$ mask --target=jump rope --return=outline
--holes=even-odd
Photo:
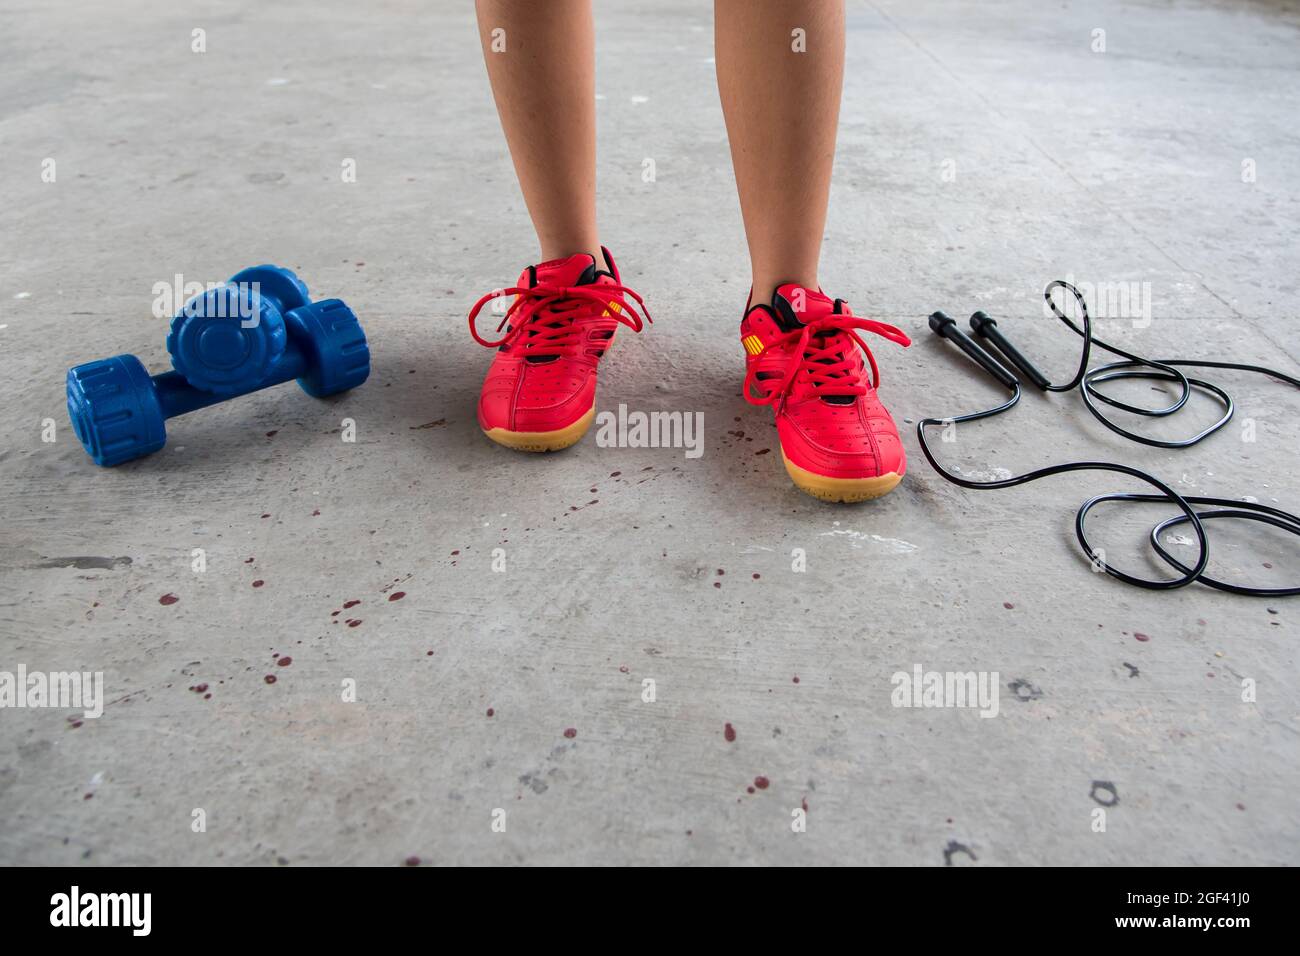
[[[927,440],[926,429],[995,417],[1016,406],[1022,395],[1020,379],[941,311],[928,317],[931,330],[954,344],[1012,393],[1009,399],[996,407],[942,419],[929,417],[918,422],[917,433],[921,448],[930,465],[945,479],[961,487],[984,490],[1009,488],[1072,471],[1107,471],[1132,476],[1159,490],[1159,494],[1111,493],[1091,497],[1080,506],[1075,517],[1075,535],[1094,568],[1131,585],[1152,590],[1174,590],[1196,582],[1221,591],[1259,597],[1300,595],[1300,586],[1279,588],[1254,587],[1213,579],[1205,573],[1209,558],[1209,539],[1203,522],[1219,519],[1237,519],[1261,522],[1300,537],[1300,516],[1252,501],[1200,496],[1184,496],[1148,472],[1115,462],[1081,461],[1056,464],[1000,480],[978,481],[965,478],[940,466]],[[1084,340],[1077,372],[1067,384],[1053,384],[1011,343],[992,318],[980,310],[970,317],[971,329],[1038,388],[1046,392],[1069,392],[1078,389],[1087,408],[1105,427],[1131,441],[1162,448],[1191,448],[1227,425],[1236,410],[1231,396],[1218,385],[1183,374],[1180,368],[1212,368],[1255,372],[1300,388],[1300,379],[1261,366],[1176,358],[1147,359],[1095,338],[1084,297],[1070,282],[1055,280],[1048,284],[1043,295],[1053,314]],[[1173,579],[1148,579],[1129,574],[1105,562],[1104,552],[1091,546],[1086,531],[1087,517],[1096,506],[1107,503],[1169,503],[1182,512],[1157,523],[1150,532],[1150,544],[1157,555],[1180,574]],[[1158,418],[1174,415],[1185,406],[1195,388],[1221,404],[1223,412],[1218,421],[1191,437],[1167,441],[1140,435],[1107,418],[1099,403],[1139,416]],[[1132,405],[1107,395],[1096,387],[1102,383],[1136,379],[1177,383],[1181,395],[1168,407],[1155,409]],[[1193,530],[1200,553],[1190,566],[1171,555],[1159,538],[1168,530],[1186,524]],[[1082,329],[1058,307],[1052,293],[1059,288],[1073,295],[1082,321]],[[1089,360],[1094,345],[1123,359],[1089,369]]]

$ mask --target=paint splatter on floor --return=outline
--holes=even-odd
[[[566,729],[563,733],[564,737],[571,739],[576,738],[577,732],[575,728],[570,727]]]
[[[952,839],[943,850],[944,862],[945,866],[953,866],[952,858],[957,853],[962,853],[969,857],[972,861],[978,861],[978,858],[969,847]]]
[[[165,606],[175,605],[179,600],[179,597],[173,593],[168,593],[163,595],[158,600],[158,604]]]
[[[736,741],[736,731],[731,723],[726,723],[724,727],[724,739],[729,743]]]

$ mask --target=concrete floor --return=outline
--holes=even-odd
[[[736,327],[749,280],[714,75],[707,3],[598,3],[603,234],[657,320],[643,336],[623,335],[604,367],[598,407],[704,412],[706,451],[600,448],[592,437],[560,456],[523,457],[486,442],[472,410],[488,355],[467,337],[463,316],[477,295],[510,282],[535,249],[478,54],[470,3],[179,3],[124,1],[0,6],[0,406],[0,669],[103,671],[109,705],[77,728],[63,709],[0,712],[0,863],[185,864],[463,863],[1286,864],[1300,858],[1296,605],[1208,591],[1143,592],[1089,572],[1071,532],[1075,506],[1090,493],[1131,487],[1103,476],[1066,477],[1007,492],[965,493],[930,472],[905,425],[912,470],[900,490],[875,504],[832,507],[796,493],[779,466],[768,412],[744,404]],[[989,404],[998,393],[924,329],[929,311],[989,309],[1063,377],[1078,341],[1043,316],[1039,295],[1048,279],[1149,283],[1152,323],[1103,322],[1109,335],[1146,353],[1233,357],[1296,371],[1300,203],[1300,11],[1279,2],[852,2],[846,96],[823,270],[826,288],[916,337],[908,352],[880,343],[884,396],[901,423]],[[322,403],[286,386],[172,422],[165,451],[111,471],[93,467],[68,428],[62,382],[68,365],[126,351],[163,370],[166,320],[151,316],[155,282],[216,280],[262,260],[294,267],[317,294],[345,297],[369,333],[375,370],[362,389]],[[1077,395],[1029,396],[1011,418],[964,430],[942,451],[970,473],[1094,456],[1150,468],[1184,490],[1300,507],[1300,395],[1264,378],[1221,374],[1258,441],[1238,421],[1195,450],[1171,453],[1119,441],[1089,417]],[[891,674],[924,670],[997,672],[999,713],[893,707]],[[1215,569],[1264,584],[1296,581],[1295,545],[1267,529],[1213,527]],[[1098,516],[1097,533],[1118,563],[1157,574],[1143,542],[1157,510]],[[792,810],[807,802],[807,832],[792,833]],[[357,442],[339,441],[341,419],[356,420]],[[190,52],[194,28],[206,29],[207,53]]]

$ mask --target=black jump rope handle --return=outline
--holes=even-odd
[[[937,311],[929,316],[929,325],[933,332],[951,341],[1007,388],[1013,390],[1018,389],[1020,384],[1017,378],[959,328],[954,320],[941,311]]]
[[[977,311],[969,318],[970,325],[976,334],[992,343],[1003,356],[1039,388],[1045,390],[1049,388],[1050,382],[999,330],[995,321],[983,311]]]

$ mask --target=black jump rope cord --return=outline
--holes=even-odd
[[[1257,521],[1300,536],[1300,516],[1254,502],[1201,496],[1183,496],[1151,474],[1119,463],[1095,461],[1070,462],[1045,467],[1002,480],[972,481],[946,470],[938,462],[927,441],[926,428],[990,418],[1012,409],[1022,397],[1020,380],[941,311],[928,317],[931,330],[952,342],[1012,393],[1010,398],[998,406],[945,419],[927,418],[918,422],[917,435],[927,461],[943,478],[962,487],[974,489],[1002,489],[1073,471],[1109,471],[1134,477],[1159,490],[1159,494],[1111,493],[1091,497],[1078,508],[1075,521],[1076,538],[1096,569],[1134,586],[1155,590],[1175,590],[1196,581],[1218,590],[1251,596],[1274,597],[1300,594],[1300,587],[1268,588],[1232,584],[1206,576],[1210,545],[1203,521],[1226,518]],[[1054,315],[1084,340],[1078,369],[1068,384],[1053,384],[1013,345],[984,312],[976,312],[970,319],[971,327],[1012,365],[1043,391],[1066,392],[1079,388],[1086,407],[1104,426],[1127,439],[1156,447],[1187,448],[1200,442],[1227,424],[1234,414],[1234,402],[1223,389],[1211,383],[1186,376],[1178,367],[1231,369],[1267,375],[1300,389],[1300,379],[1261,366],[1185,359],[1147,359],[1094,338],[1084,296],[1071,284],[1057,279],[1048,284],[1043,294]],[[1168,502],[1182,513],[1159,522],[1149,533],[1155,553],[1181,574],[1178,578],[1146,580],[1108,565],[1086,536],[1086,517],[1096,505],[1109,502],[1147,503]],[[1209,394],[1224,407],[1221,419],[1190,438],[1173,441],[1156,440],[1131,432],[1105,417],[1097,402],[1140,416],[1159,417],[1173,415],[1185,406],[1194,388]],[[1097,391],[1097,384],[1123,379],[1142,379],[1177,382],[1181,391],[1177,400],[1166,408],[1150,409],[1125,403]],[[1183,524],[1190,524],[1200,548],[1196,562],[1190,567],[1169,554],[1158,539],[1167,529]],[[1082,321],[1082,329],[1056,306],[1052,293],[1058,287],[1074,295]],[[1124,360],[1088,369],[1093,344]],[[1195,511],[1193,505],[1212,506],[1210,510]]]

